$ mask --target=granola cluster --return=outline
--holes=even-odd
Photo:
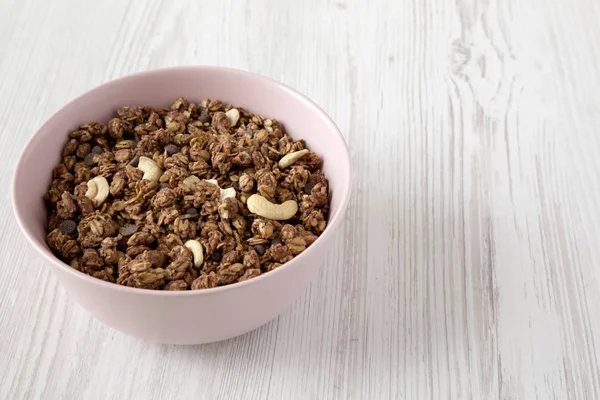
[[[267,119],[216,100],[204,100],[197,104],[180,97],[169,108],[157,109],[145,106],[123,106],[108,123],[89,122],[72,131],[62,153],[62,161],[54,168],[52,184],[44,197],[48,212],[47,242],[54,254],[77,270],[106,281],[137,288],[164,290],[190,290],[216,287],[250,279],[279,267],[309,247],[326,228],[329,205],[328,181],[321,171],[321,160],[314,152],[306,151],[303,140],[292,140],[277,119]],[[251,213],[246,202],[250,197],[256,205]]]

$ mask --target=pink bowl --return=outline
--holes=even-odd
[[[19,225],[36,250],[41,253],[57,278],[79,304],[104,323],[127,334],[155,342],[179,344],[200,344],[228,339],[248,332],[268,322],[280,314],[305,291],[310,282],[314,280],[341,223],[349,198],[351,186],[351,164],[345,141],[333,121],[313,102],[291,88],[267,78],[238,70],[216,67],[197,66],[164,69],[135,74],[106,83],[82,95],[65,106],[47,121],[28,143],[17,165],[13,185],[13,207]],[[194,101],[206,98],[217,98],[260,114],[276,118],[283,122],[290,136],[305,139],[308,147],[324,158],[323,169],[330,182],[331,208],[328,227],[313,245],[300,255],[276,270],[244,282],[206,290],[179,292],[152,291],[111,284],[76,271],[55,257],[45,243],[46,213],[42,198],[50,183],[53,168],[58,162],[69,131],[90,120],[106,122],[119,106],[141,104],[163,107],[182,95]]]

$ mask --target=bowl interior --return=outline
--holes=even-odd
[[[55,258],[45,243],[46,212],[42,198],[50,183],[54,166],[60,161],[62,148],[66,142],[68,132],[91,120],[107,123],[119,107],[126,105],[148,105],[156,107],[165,107],[178,97],[183,96],[194,102],[207,98],[219,99],[262,115],[280,120],[291,137],[305,139],[308,148],[320,155],[324,161],[323,170],[330,182],[331,202],[329,225],[337,225],[348,200],[350,188],[350,160],[344,140],[334,123],[319,107],[298,92],[267,78],[241,71],[216,67],[181,67],[146,72],[129,76],[112,81],[96,88],[75,99],[60,110],[44,124],[27,145],[16,169],[13,188],[13,199],[16,216],[24,232],[37,248],[51,258]]]

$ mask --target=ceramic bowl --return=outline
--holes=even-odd
[[[242,71],[218,67],[192,66],[155,70],[127,76],[104,84],[71,101],[50,118],[29,141],[17,165],[13,185],[13,202],[15,215],[24,234],[74,300],[101,322],[127,334],[153,342],[177,344],[198,344],[224,340],[246,333],[274,319],[299,298],[316,277],[344,217],[351,190],[351,167],[349,153],[342,135],[332,120],[311,100],[289,87],[265,77]],[[307,146],[323,158],[323,170],[330,182],[331,204],[328,226],[322,235],[306,250],[294,259],[275,270],[244,282],[205,290],[177,292],[147,290],[127,287],[102,281],[75,270],[54,256],[45,242],[46,212],[42,198],[50,183],[53,168],[58,162],[69,131],[92,119],[107,123],[118,107],[125,105],[147,105],[165,107],[181,95],[195,102],[205,98],[216,98],[281,121],[292,138],[304,138]]]

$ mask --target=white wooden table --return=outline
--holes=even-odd
[[[600,2],[592,0],[322,1],[147,1],[5,0],[0,3],[0,185],[5,188],[0,197],[0,399],[498,399],[600,399],[600,204]],[[285,314],[260,329],[231,341],[194,347],[152,345],[121,334],[95,321],[69,298],[20,234],[12,214],[9,190],[15,163],[27,140],[43,122],[70,99],[106,81],[136,71],[183,64],[213,64],[241,68],[280,80],[311,97],[337,121],[349,144],[355,169],[354,190],[344,227],[317,281]]]

